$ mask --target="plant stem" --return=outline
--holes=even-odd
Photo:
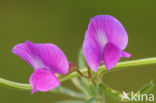
[[[90,79],[91,79],[91,73],[90,68],[87,68],[88,75],[86,75],[83,73],[78,69],[76,69],[77,73],[78,73],[83,77]]]
[[[84,74],[78,69],[76,69],[77,73],[83,77],[88,78],[90,77]]]
[[[0,78],[0,84],[7,85],[5,86],[13,87],[18,89],[27,90],[31,91],[32,90],[32,86],[28,84],[20,83],[13,82],[8,80],[6,80],[2,78]],[[65,94],[76,98],[82,98],[80,99],[85,98],[85,95],[81,93],[78,93],[74,91],[64,87],[59,86],[61,87],[58,87],[48,92],[52,92],[52,93],[56,92]]]
[[[111,71],[123,69],[128,69],[126,68],[122,68],[125,67],[130,67],[139,66],[152,64],[156,64],[156,57],[152,57],[154,58],[149,58],[136,60],[126,61],[118,63]],[[32,89],[31,85],[27,84],[19,83],[6,80],[2,78],[0,78],[0,84],[6,85],[12,87],[20,89],[30,90]],[[79,73],[75,72],[72,73],[68,75],[63,78],[59,78],[59,81],[63,82],[64,81],[80,76]],[[104,65],[103,65],[99,67],[98,72],[102,72],[102,73],[107,71],[107,70]],[[80,71],[85,74],[89,73],[88,72],[87,68],[83,68],[85,69],[81,69]],[[94,72],[92,71],[91,71],[92,73]]]
[[[130,67],[141,66],[145,65],[156,64],[156,57],[151,57],[153,58],[148,58],[136,60],[133,60],[120,62],[112,69],[111,70],[111,71],[123,69],[128,69],[126,68],[122,68],[125,67]],[[58,79],[62,82],[68,80],[72,78],[78,77],[80,75],[76,72],[75,72],[71,73],[71,74],[66,76],[66,77]],[[108,71],[104,65],[103,65],[99,67],[97,72],[104,72]],[[81,69],[80,71],[85,74],[89,73],[87,72],[87,68],[83,68],[85,69]],[[90,72],[95,73],[93,71]]]
[[[1,78],[0,79],[0,85],[3,84],[1,85],[6,85],[7,86],[16,88],[26,90],[32,90],[32,86],[28,84],[20,83],[15,82],[11,81]]]
[[[92,77],[90,68],[88,68],[88,77],[91,78]]]

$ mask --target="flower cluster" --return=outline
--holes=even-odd
[[[102,60],[108,70],[112,69],[117,63],[120,59],[121,57],[125,57],[127,58],[131,56],[130,54],[124,51],[122,51],[126,48],[128,41],[128,37],[126,32],[124,28],[120,22],[115,18],[113,16],[107,15],[99,15],[92,18],[91,19],[86,32],[84,41],[83,46],[83,50],[86,61],[90,68],[95,72],[96,72]],[[24,42],[26,43],[22,43],[15,45],[12,51],[15,54],[19,56],[27,62],[34,68],[34,72],[33,73],[30,77],[29,81],[32,86],[33,87],[32,92],[33,93],[37,91],[41,91],[43,92],[48,91],[60,85],[60,83],[56,75],[56,73],[63,74],[67,74],[69,70],[69,63],[64,53],[60,48],[53,44],[48,43],[46,44],[36,44],[29,41]]]

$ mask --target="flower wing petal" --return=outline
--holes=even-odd
[[[122,53],[122,57],[129,58],[131,57],[131,54],[127,52],[123,51]]]
[[[47,69],[36,69],[32,75],[31,76],[29,80],[29,81],[33,88],[32,90],[32,94],[37,91],[40,91],[45,92],[50,90],[60,85],[60,83],[57,78],[53,72]]]
[[[103,60],[105,65],[108,70],[112,69],[118,62],[120,59],[122,51],[119,47],[114,44],[110,42],[109,42],[105,45],[104,49]]]

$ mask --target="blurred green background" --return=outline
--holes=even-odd
[[[130,60],[156,56],[156,0],[48,0],[41,1],[29,0],[23,0],[19,1],[13,0],[0,0],[0,43],[1,47],[0,52],[0,77],[18,82],[28,83],[29,77],[33,71],[32,67],[23,60],[18,57],[11,52],[12,48],[15,44],[23,42],[27,40],[38,43],[53,43],[57,45],[64,51],[67,56],[69,61],[73,61],[77,64],[77,57],[78,51],[81,46],[83,42],[85,32],[87,28],[89,22],[89,18],[101,14],[108,14],[114,16],[122,22],[124,26],[128,33],[129,38],[129,42],[126,51],[130,52],[132,56]],[[131,69],[131,68],[124,70],[106,73],[103,78],[105,83],[111,87],[117,89],[121,91],[136,91],[144,85],[148,83],[152,80],[156,83],[156,65],[152,65],[148,66],[143,66],[135,67],[135,69]],[[55,103],[55,101],[73,99],[73,98],[61,94],[43,93],[38,92],[32,95],[31,96],[30,91],[24,91],[6,87],[0,85],[0,103]],[[65,81],[67,82],[61,83],[65,86],[78,91],[73,85],[69,85],[70,81]],[[108,103],[116,103],[107,98]],[[156,90],[155,87],[152,93],[156,94]],[[127,59],[121,59],[124,60],[129,60]]]

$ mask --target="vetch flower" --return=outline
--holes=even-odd
[[[85,58],[87,62],[87,63],[94,72],[96,72],[102,60],[108,70],[112,69],[117,63],[120,59],[121,57],[125,57],[127,58],[131,56],[130,54],[124,51],[122,51],[126,48],[128,41],[128,37],[126,31],[123,26],[117,19],[112,16],[108,15],[99,15],[90,19],[90,24],[89,22],[88,28],[86,32],[83,46],[83,50]]]
[[[34,69],[34,71],[29,80],[29,81],[33,88],[32,90],[32,94],[37,91],[41,91],[43,92],[48,91],[60,85],[60,83],[55,74],[56,73],[67,74],[68,72],[68,63],[67,59],[65,55],[61,49],[56,46],[56,45],[48,43],[46,44],[37,44],[27,41],[24,43],[22,43],[15,45],[12,51],[15,54],[19,56],[31,65]]]

